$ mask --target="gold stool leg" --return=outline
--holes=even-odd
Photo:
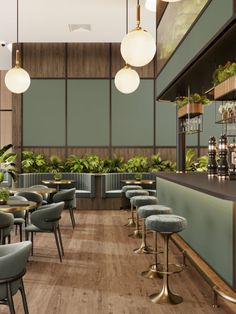
[[[135,249],[134,248],[134,253],[139,254],[149,254],[153,252],[152,247],[151,249],[148,245],[147,247],[146,238],[146,232],[145,219],[142,219],[142,239],[141,246],[139,248]]]
[[[129,222],[124,226],[129,227],[135,227],[136,226],[134,216],[134,212],[133,205],[131,202],[131,218],[127,218],[129,219]]]
[[[154,253],[153,251],[155,258],[155,263],[151,265],[147,271],[144,271],[140,274],[144,277],[150,279],[159,278],[163,278],[163,275],[158,272],[159,271],[161,270],[161,265],[158,261],[157,242],[157,232],[154,232]]]
[[[153,303],[164,304],[177,304],[182,303],[183,299],[182,297],[171,292],[169,287],[169,283],[168,264],[168,248],[169,238],[171,234],[163,234],[164,240],[164,252],[163,279],[163,285],[162,289],[159,293],[151,295],[150,298]]]
[[[136,228],[133,232],[133,233],[128,235],[129,237],[136,238],[142,238],[142,233],[139,228],[139,217],[137,209],[137,206],[136,209]]]

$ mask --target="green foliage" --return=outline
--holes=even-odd
[[[125,172],[126,168],[124,160],[124,158],[116,155],[113,155],[113,158],[109,161],[111,161],[110,166],[110,171],[108,172],[115,172],[113,173],[120,172]]]
[[[29,173],[33,172],[37,173],[42,172],[48,172],[48,168],[46,159],[44,155],[42,154],[38,154],[33,152],[27,151],[23,151],[22,153],[23,159],[21,163],[22,168],[24,172]]]
[[[186,171],[190,171],[191,172],[195,171],[200,172],[206,172],[207,170],[208,156],[205,155],[198,158],[196,158],[194,149],[188,149],[186,153]]]
[[[64,167],[65,172],[69,172],[80,173],[84,172],[84,164],[83,159],[82,159],[75,155],[71,155],[66,159]]]
[[[147,157],[137,156],[135,156],[128,160],[128,161],[126,165],[126,170],[129,172],[147,172],[149,169],[149,161]]]
[[[189,98],[186,96],[178,97],[176,100],[176,104],[177,102],[178,108],[179,108],[183,107],[189,103],[200,103],[204,105],[210,105],[212,103],[205,95],[201,95],[197,93],[193,93],[195,94],[191,94]]]
[[[176,167],[176,163],[173,162],[169,160],[162,160],[162,159],[159,153],[157,154],[152,156],[151,159],[151,166],[149,170],[152,172],[167,171],[175,171]]]
[[[17,156],[14,152],[12,152],[13,145],[11,144],[10,144],[3,146],[0,150],[0,181],[1,183],[4,179],[4,174],[8,172],[11,177],[15,182],[16,178],[17,173],[15,161]]]
[[[236,75],[236,62],[232,62],[228,61],[225,65],[219,65],[215,71],[214,70],[213,77],[213,84],[216,85],[224,81],[230,77]]]
[[[9,199],[10,193],[8,189],[6,188],[0,188],[0,200],[5,201],[7,201]]]
[[[50,155],[48,166],[48,171],[51,172],[55,171],[58,172],[63,171],[64,167],[62,161],[58,156],[54,155],[52,155],[51,157]]]

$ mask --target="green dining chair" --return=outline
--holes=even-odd
[[[10,233],[13,227],[14,221],[14,216],[10,213],[8,213],[0,211],[0,244],[4,244],[6,243],[6,239],[8,239],[8,243],[12,242],[11,241],[11,237]]]
[[[11,244],[1,245],[0,248],[0,304],[4,304],[9,306],[10,312],[12,314],[16,314],[14,306],[13,297],[18,291],[20,291],[23,303],[24,311],[25,314],[29,314],[26,296],[23,281],[23,277],[26,271],[25,269],[28,258],[30,254],[31,246],[31,241],[22,242]]]
[[[49,200],[49,195],[50,194],[46,193],[42,195],[43,198],[42,205],[44,205],[48,204]],[[41,188],[45,189],[43,188],[49,188],[45,185],[34,185],[29,188]]]
[[[33,240],[34,233],[53,233],[55,238],[57,248],[59,257],[62,263],[62,255],[64,255],[64,252],[59,223],[64,206],[64,202],[60,202],[55,204],[54,203],[47,205],[42,206],[37,210],[31,214],[31,224],[27,225],[25,229],[25,236],[27,241],[29,238],[29,233],[31,234],[32,250],[32,256],[33,254],[33,248],[34,238]]]

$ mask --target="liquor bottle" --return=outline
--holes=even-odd
[[[236,147],[235,138],[233,138],[233,143],[229,145],[229,174],[230,180],[236,180]]]
[[[225,179],[229,178],[229,170],[228,161],[227,157],[228,153],[227,136],[225,134],[220,136],[218,148],[219,157],[218,166],[218,178],[221,179]]]
[[[211,136],[208,142],[208,163],[207,168],[208,176],[211,177],[217,176],[217,169],[216,152],[216,140],[214,136]]]

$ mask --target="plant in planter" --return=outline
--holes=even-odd
[[[33,152],[27,151],[23,151],[22,154],[23,159],[21,163],[22,168],[24,172],[29,173],[33,172],[37,173],[42,172],[48,172],[47,162],[45,156],[42,154],[38,154]]]
[[[126,164],[126,169],[128,172],[132,172],[136,173],[139,172],[147,172],[149,169],[149,161],[147,157],[138,156],[134,156],[134,157],[128,160]]]
[[[152,156],[151,159],[151,165],[150,170],[151,172],[168,171],[174,171],[176,168],[176,163],[169,160],[162,160],[162,159],[159,153],[157,154]]]
[[[62,161],[58,156],[54,155],[52,155],[52,157],[51,155],[49,159],[48,170],[50,172],[54,172],[52,171],[60,172],[64,171],[64,169]]]
[[[232,62],[228,61],[225,65],[219,65],[215,71],[214,70],[213,77],[213,82],[214,86],[219,84],[227,79],[232,76],[235,76],[236,74],[236,62]]]
[[[191,94],[189,97],[185,96],[180,97],[176,98],[176,103],[178,107],[178,116],[181,117],[188,114],[197,113],[203,113],[203,105],[209,105],[213,102],[212,101],[208,99],[205,95],[201,95],[197,93],[193,93],[195,94]]]
[[[13,146],[12,144],[7,144],[9,145],[6,145],[0,149],[0,183],[3,182],[4,178],[4,174],[7,173],[11,176],[14,181],[16,180],[17,171],[15,162],[17,155],[13,152],[10,150],[14,147]]]
[[[0,205],[4,205],[7,204],[7,200],[9,199],[10,195],[10,193],[8,189],[3,187],[4,188],[0,188]]]
[[[84,160],[79,157],[75,155],[71,155],[66,159],[64,167],[65,172],[81,173],[84,172]]]
[[[58,181],[62,179],[62,173],[58,172],[56,171],[58,170],[54,170],[52,171],[54,180]]]

